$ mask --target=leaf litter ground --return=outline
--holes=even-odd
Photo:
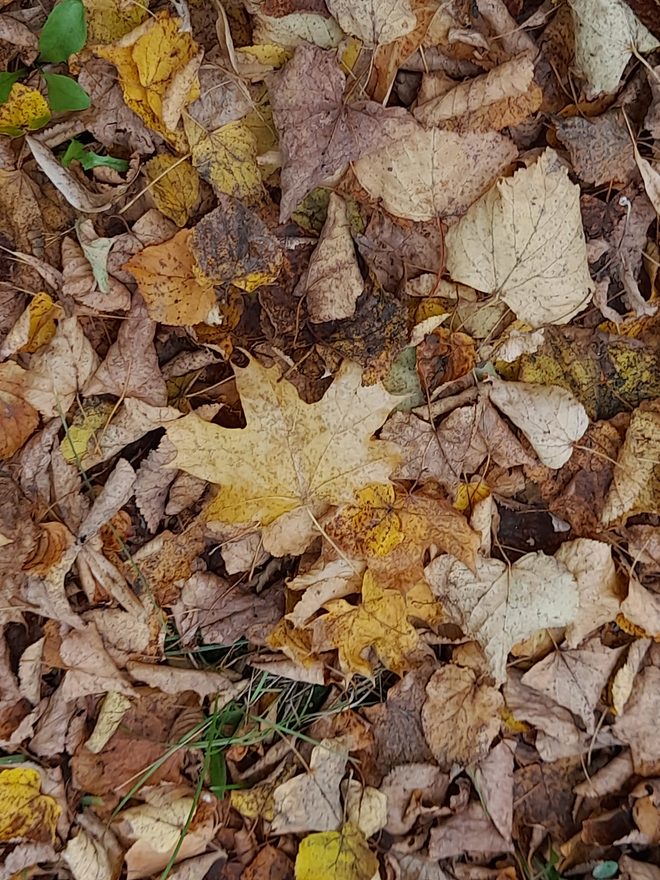
[[[34,6],[4,0],[0,17],[0,570],[2,578],[0,665],[0,878],[243,880],[553,880],[572,877],[660,880],[660,376],[658,348],[660,164],[660,26],[645,0],[573,0],[557,4],[496,0],[293,0],[253,2],[66,0]]]

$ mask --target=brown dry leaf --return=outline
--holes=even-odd
[[[655,639],[660,638],[660,594],[646,588],[632,575],[629,581],[627,596],[621,604],[621,612],[627,621],[642,629],[646,633]]]
[[[152,406],[165,406],[167,402],[167,390],[165,381],[162,377],[154,344],[156,325],[149,316],[143,298],[137,292],[133,297],[129,314],[120,327],[116,340],[111,346],[104,360],[90,379],[83,390],[84,396],[109,394],[120,398],[135,397]]]
[[[453,507],[441,498],[421,493],[396,492],[392,485],[371,485],[359,490],[356,494],[357,503],[343,508],[325,526],[326,532],[346,554],[357,559],[366,559],[370,569],[382,587],[405,591],[424,577],[424,558],[432,544],[442,552],[450,553],[470,568],[474,568],[480,538],[470,527],[466,519]]]
[[[297,531],[314,535],[314,509],[351,500],[355,490],[367,482],[386,481],[397,458],[397,449],[391,444],[372,440],[370,435],[381,426],[397,400],[380,386],[361,387],[361,369],[356,364],[345,362],[324,397],[317,404],[305,404],[288,381],[282,381],[278,367],[267,369],[251,359],[246,368],[235,368],[236,382],[247,424],[247,428],[234,430],[210,424],[192,413],[171,426],[168,436],[177,450],[176,467],[222,486],[206,513],[207,519],[228,522],[259,522],[266,527],[285,516],[296,517]],[[284,556],[289,550],[280,546],[269,550]]]
[[[297,576],[287,583],[288,590],[294,592],[302,591],[302,595],[295,605],[293,611],[287,614],[285,618],[299,628],[304,626],[328,601],[359,593],[365,566],[342,558],[326,563],[319,561],[305,573]]]
[[[120,693],[128,697],[134,697],[136,692],[124,673],[117,668],[106,648],[95,625],[89,622],[84,629],[72,630],[67,634],[62,636],[59,646],[59,654],[67,672],[61,687],[63,699],[72,700],[82,696],[113,692]]]
[[[520,55],[494,68],[483,75],[456,85],[443,95],[417,105],[413,115],[425,127],[436,126],[461,133],[499,131],[507,127],[519,125],[541,107],[542,91],[534,81],[534,61],[530,55]]]
[[[448,617],[462,628],[465,634],[478,642],[482,646],[495,680],[500,683],[506,680],[506,658],[514,644],[546,627],[561,626],[571,623],[576,616],[578,605],[578,590],[576,580],[564,565],[542,553],[529,553],[510,566],[496,559],[478,559],[475,575],[462,563],[449,556],[437,557],[425,570],[425,575]]]
[[[500,296],[519,318],[534,327],[547,323],[564,324],[585,308],[591,298],[592,284],[588,268],[586,247],[580,212],[579,188],[570,182],[566,168],[559,164],[553,150],[546,150],[532,167],[518,170],[512,178],[501,181],[486,193],[447,234],[447,267],[453,279],[484,292]]]
[[[588,734],[593,734],[595,727],[594,712],[600,698],[601,693],[618,661],[622,648],[612,649],[603,646],[596,636],[578,649],[557,649],[535,665],[523,675],[521,682],[524,686],[532,688],[549,697],[581,719]]]
[[[456,763],[464,767],[482,760],[488,754],[491,743],[500,730],[500,714],[504,701],[498,690],[479,680],[473,670],[448,664],[433,673],[426,687],[427,698],[422,709],[421,719],[425,736],[434,757],[442,769],[448,770]]]
[[[327,0],[327,7],[345,33],[355,36],[368,46],[375,46],[389,43],[409,33],[415,28],[417,21],[410,0]]]
[[[341,824],[343,816],[340,794],[340,783],[344,775],[349,753],[340,741],[322,740],[312,751],[308,772],[282,783],[274,790],[274,816],[271,828],[275,834],[336,830]]]
[[[272,234],[262,219],[240,201],[221,192],[217,197],[218,207],[206,215],[193,230],[190,243],[192,251],[204,278],[218,285],[232,284],[248,292],[276,281],[283,262],[281,243]]]
[[[569,392],[555,385],[540,385],[518,382],[505,382],[495,378],[490,384],[488,392],[490,401],[516,425],[530,442],[542,463],[550,468],[558,469],[569,460],[573,452],[573,443],[582,438],[590,422],[583,405]]]
[[[149,191],[158,209],[179,227],[185,227],[198,201],[200,193],[199,177],[189,160],[183,161],[174,157],[167,153],[163,153],[156,156],[144,165],[143,172],[149,185]]]
[[[505,840],[511,841],[514,808],[513,797],[513,781],[515,742],[504,740],[495,746],[487,756],[475,770],[473,782],[476,790],[490,819]]]
[[[504,838],[495,827],[481,804],[473,802],[467,805],[465,810],[441,822],[431,830],[429,842],[429,856],[436,860],[470,854],[487,854],[491,856],[500,853],[512,852],[514,848],[512,843]]]
[[[12,362],[0,364],[0,460],[8,459],[18,451],[33,433],[39,424],[39,414],[35,408],[24,399],[24,390],[28,380],[28,375],[19,365]]]
[[[137,477],[135,489],[135,498],[137,506],[144,519],[150,534],[155,532],[164,514],[169,490],[172,483],[176,476],[176,471],[168,466],[175,456],[175,451],[165,437],[156,449],[152,450],[143,460],[137,472]]]
[[[191,325],[205,322],[214,308],[216,300],[213,284],[199,270],[191,247],[193,230],[183,229],[168,241],[147,247],[128,261],[124,266],[135,278],[151,319],[157,322],[177,326]]]
[[[264,645],[267,636],[281,618],[283,607],[270,590],[265,596],[258,596],[248,590],[243,590],[238,586],[231,587],[228,582],[211,572],[196,572],[184,585],[178,602],[173,606],[172,611],[183,646],[188,647],[196,644],[198,631],[206,644],[219,644],[230,645],[245,636],[251,644]]]
[[[96,312],[106,312],[125,311],[129,309],[131,300],[130,293],[125,285],[112,276],[108,277],[108,291],[102,292],[99,288],[91,266],[78,242],[67,236],[62,241],[62,259],[63,273],[62,292],[79,303],[92,309]]]
[[[645,775],[644,764],[656,765],[660,758],[660,743],[657,733],[658,706],[660,691],[660,669],[654,666],[648,666],[639,673],[635,682],[632,695],[626,704],[622,715],[615,720],[613,727],[614,732],[619,739],[630,746],[636,772]]]
[[[50,342],[32,357],[25,387],[24,398],[46,418],[64,417],[75,399],[77,393],[81,391],[99,366],[99,359],[76,318],[71,317],[60,320],[56,334]]]
[[[313,45],[303,44],[297,48],[293,58],[282,71],[272,75],[268,81],[274,121],[279,132],[282,155],[282,198],[280,208],[280,220],[287,220],[296,207],[311,190],[343,172],[349,164],[364,155],[378,150],[399,133],[403,136],[415,126],[403,108],[384,108],[374,102],[344,103],[342,99],[346,80],[333,52],[326,52]]]
[[[245,688],[245,683],[234,681],[225,674],[207,669],[201,670],[151,664],[129,660],[126,665],[126,670],[134,681],[142,682],[165,693],[179,694],[185,691],[194,691],[203,699],[213,696],[213,703],[220,709],[240,694]]]
[[[120,873],[123,860],[123,851],[115,835],[89,810],[76,818],[79,830],[77,835],[69,839],[62,855],[62,859],[73,875],[74,880],[114,880]]]
[[[185,147],[185,139],[182,134],[175,132],[183,106],[199,97],[198,68],[202,57],[191,35],[181,29],[181,20],[162,10],[112,45],[95,47],[95,53],[116,66],[127,106],[138,114],[151,129],[164,137],[177,147]]]
[[[570,648],[575,648],[592,632],[602,625],[616,619],[621,601],[621,584],[614,565],[611,545],[586,538],[579,538],[575,540],[564,542],[554,555],[555,559],[564,565],[576,579],[578,590],[578,610],[575,618],[566,631],[566,642]]]
[[[351,235],[346,203],[338,194],[330,193],[326,220],[317,246],[312,256],[306,273],[301,280],[296,292],[304,292],[310,321],[317,323],[348,318],[355,313],[356,301],[363,291],[364,283],[357,261],[354,244]]]
[[[660,495],[660,402],[656,401],[643,402],[634,412],[618,457],[613,479],[605,503],[601,519],[606,526],[618,520],[625,520],[630,516],[639,512],[656,513],[660,511],[659,503]]]
[[[370,678],[373,674],[373,667],[369,654],[374,652],[386,668],[400,675],[411,666],[411,656],[420,646],[419,635],[409,620],[437,616],[437,607],[426,584],[419,584],[404,596],[397,590],[382,589],[368,570],[363,577],[361,603],[355,607],[343,599],[334,599],[326,603],[327,613],[316,619],[310,626],[313,634],[312,647],[316,653],[337,648],[341,670],[349,677],[356,672]]]
[[[183,584],[202,564],[198,558],[203,550],[205,542],[200,524],[195,521],[180,535],[165,529],[134,553],[132,563],[124,563],[124,572],[129,579],[137,581],[136,586],[139,590],[146,581],[155,600],[160,607],[173,605],[179,598]]]
[[[635,170],[635,159],[629,134],[621,110],[611,110],[593,119],[577,116],[560,120],[557,124],[557,137],[568,150],[573,170],[582,181],[589,185],[618,184],[623,186],[633,178]]]
[[[380,199],[387,210],[400,217],[418,221],[463,214],[495,181],[508,165],[516,158],[517,150],[510,140],[495,132],[460,134],[439,129],[426,130],[408,118],[393,121],[390,142],[373,155],[355,162],[354,171],[360,183],[372,197]]]
[[[431,817],[442,813],[442,807],[437,806],[443,802],[449,784],[449,777],[434,764],[414,763],[404,763],[397,766],[386,776],[379,789],[387,797],[387,821],[385,829],[390,835],[407,834],[420,816]]]

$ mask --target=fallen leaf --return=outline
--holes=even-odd
[[[386,209],[397,216],[418,221],[461,215],[493,184],[500,173],[516,158],[517,150],[510,140],[495,132],[460,134],[435,128],[426,130],[408,118],[393,120],[390,141],[376,153],[356,162],[353,167],[359,182],[373,198],[379,198]]]
[[[504,739],[494,747],[474,772],[474,786],[491,821],[505,840],[511,841],[514,809],[513,796],[513,782],[515,743]]]
[[[177,326],[191,325],[206,322],[216,302],[213,285],[199,270],[191,247],[193,230],[183,229],[168,241],[147,247],[128,261],[124,266],[136,279],[140,293],[145,301],[149,317],[154,321]]]
[[[350,824],[346,824],[338,831],[321,832],[309,835],[301,841],[295,863],[295,880],[316,880],[321,876],[330,880],[372,880],[378,872],[378,861],[376,855],[370,851],[366,840],[361,831]]]
[[[182,161],[166,153],[162,153],[149,160],[142,169],[149,185],[149,191],[158,209],[180,227],[184,227],[189,220],[192,212],[198,201],[200,193],[199,176],[189,161]]]
[[[413,112],[415,117],[424,127],[436,126],[461,133],[498,131],[521,123],[540,107],[542,102],[542,91],[534,81],[534,63],[531,55],[521,55],[503,63],[484,74],[456,85],[443,95],[418,104]]]
[[[448,770],[456,763],[465,766],[475,763],[484,758],[500,728],[500,712],[505,702],[498,690],[478,680],[473,670],[448,664],[434,672],[426,686],[427,697],[422,710],[421,718],[425,736],[434,757],[441,769]]]
[[[118,72],[125,102],[150,128],[178,147],[185,143],[182,134],[175,134],[177,119],[166,118],[169,97],[172,89],[178,85],[192,63],[198,67],[202,57],[198,55],[198,48],[190,34],[181,29],[181,20],[163,9],[112,45],[95,47],[96,55],[114,64]],[[189,103],[199,96],[199,86],[195,69],[190,83],[186,79],[182,103]]]
[[[420,616],[419,609],[414,605],[415,593],[412,589],[405,597],[399,591],[381,588],[371,573],[367,571],[362,582],[362,599],[359,605],[353,606],[343,599],[333,599],[326,604],[327,613],[313,622],[313,647],[317,652],[335,647],[338,651],[340,667],[348,675],[355,673],[370,677],[374,674],[368,653],[373,650],[385,667],[399,674],[409,668],[409,657],[419,646],[419,635],[408,619]],[[433,610],[433,604],[430,600],[427,606]]]
[[[0,460],[4,460],[9,458],[20,449],[37,428],[39,421],[39,415],[36,409],[25,400],[23,390],[27,383],[28,375],[19,365],[12,362],[7,362],[0,365]]]
[[[97,754],[103,750],[109,740],[119,727],[125,714],[130,708],[132,704],[130,699],[117,692],[110,692],[103,698],[93,731],[85,742],[85,748],[90,752]]]
[[[357,365],[346,362],[323,398],[316,404],[303,404],[292,384],[281,378],[277,367],[265,368],[252,359],[246,368],[235,368],[236,382],[247,424],[247,428],[234,430],[210,424],[192,413],[171,426],[168,436],[178,451],[174,466],[222,486],[218,495],[207,510],[207,518],[228,522],[259,522],[266,526],[283,516],[318,505],[338,504],[351,499],[355,490],[366,483],[386,480],[397,458],[394,445],[370,439],[373,432],[378,429],[395,403],[395,398],[378,386],[361,387],[361,371]],[[308,527],[311,537],[313,521],[310,516]]]
[[[114,880],[120,872],[123,860],[122,848],[114,834],[90,811],[77,818],[81,826],[76,836],[69,839],[62,855],[62,859],[73,875],[74,880]]]
[[[437,860],[469,854],[483,853],[491,855],[513,851],[513,844],[505,839],[496,829],[481,804],[473,802],[468,804],[465,810],[440,822],[431,832],[429,842],[429,856]]]
[[[190,245],[202,273],[202,279],[217,284],[232,284],[248,292],[275,281],[280,271],[283,260],[281,245],[258,215],[234,198],[219,192],[217,199],[219,206],[204,217],[193,230]]]
[[[268,79],[274,122],[280,134],[280,147],[282,151],[282,198],[280,206],[280,219],[284,223],[309,191],[344,171],[349,163],[380,148],[403,128],[402,135],[410,131],[411,121],[403,108],[383,108],[374,102],[343,103],[342,97],[347,78],[337,63],[335,53],[324,51],[315,46],[303,44],[297,48],[293,59]]]
[[[426,579],[439,599],[448,617],[461,627],[466,635],[477,641],[482,647],[496,681],[500,683],[506,680],[506,658],[513,645],[543,628],[569,624],[574,620],[578,606],[578,590],[575,578],[560,562],[539,552],[528,554],[509,566],[497,559],[477,559],[476,576],[462,563],[449,556],[437,557],[425,570]]]
[[[612,183],[627,184],[634,175],[635,160],[629,134],[621,110],[611,110],[593,119],[577,116],[560,120],[557,125],[557,137],[568,150],[572,166],[575,172],[584,183],[597,186]]]
[[[229,123],[201,136],[192,147],[192,162],[202,178],[211,184],[216,194],[222,193],[241,200],[247,205],[253,205],[262,201],[264,194],[261,173],[257,159],[258,153],[258,145],[256,136],[243,119]]]
[[[441,814],[442,808],[436,805],[443,802],[449,786],[449,777],[434,764],[419,763],[415,764],[404,763],[397,766],[387,774],[380,787],[381,792],[387,797],[387,822],[384,830],[393,835],[405,834],[410,831],[419,817],[432,817],[437,814]]]
[[[176,476],[176,471],[168,467],[169,463],[173,460],[175,452],[166,438],[144,458],[137,472],[135,492],[135,501],[150,533],[155,533],[164,514],[170,487]]]
[[[657,513],[658,509],[660,470],[660,406],[657,401],[644,402],[634,412],[615,466],[613,480],[609,490],[601,517],[602,522],[607,525],[619,520],[624,520],[638,512]]]
[[[648,666],[638,674],[631,697],[626,704],[622,715],[616,718],[613,727],[614,732],[619,739],[630,746],[635,772],[645,775],[644,764],[655,766],[660,758],[657,733],[658,697],[660,690],[660,669],[654,666]]]
[[[338,743],[323,739],[312,751],[308,772],[282,783],[274,791],[274,817],[272,821],[272,829],[275,834],[294,833],[302,833],[312,831],[335,831],[342,823],[342,811],[340,795],[340,783],[345,771],[349,753]]]
[[[144,21],[149,13],[147,8],[124,2],[116,3],[112,0],[83,0],[85,8],[85,18],[87,25],[88,42],[92,44],[101,43],[105,44],[114,42],[127,34]]]
[[[297,627],[302,627],[329,601],[360,592],[361,583],[364,572],[364,565],[356,564],[344,559],[338,559],[327,563],[319,562],[304,574],[298,575],[286,584],[289,591],[302,593],[293,610],[285,617]]]
[[[372,786],[365,786],[356,779],[349,779],[341,786],[344,799],[344,805],[347,821],[359,829],[367,839],[371,837],[387,825],[387,798],[382,792]]]
[[[345,201],[335,193],[330,193],[327,215],[319,241],[298,289],[304,291],[309,317],[313,323],[345,319],[355,314],[356,301],[363,291],[364,283],[358,265]]]
[[[503,180],[489,190],[446,235],[447,267],[453,279],[485,292],[499,295],[519,318],[534,327],[547,323],[564,324],[588,305],[593,287],[588,269],[586,246],[580,213],[579,188],[570,182],[566,168],[557,164],[553,151],[547,149],[533,166],[518,170],[512,178]]]
[[[36,769],[18,767],[0,770],[0,840],[4,843],[28,840],[38,843],[54,843],[55,839],[57,821],[61,812],[61,808],[55,799],[48,795],[41,793],[42,778]]]
[[[177,694],[190,690],[200,695],[203,699],[207,697],[213,697],[214,704],[220,709],[239,695],[244,689],[244,683],[234,681],[223,673],[207,669],[198,670],[145,663],[129,660],[126,665],[126,670],[133,679],[144,683],[165,693]]]
[[[582,438],[590,422],[583,405],[569,392],[557,386],[532,385],[528,383],[494,380],[489,387],[489,400],[520,429],[530,442],[543,464],[557,470],[569,460],[573,452],[573,443]]]
[[[415,28],[417,20],[409,0],[347,0],[327,0],[328,9],[344,32],[355,36],[368,46],[375,46],[389,43],[407,34]]]
[[[72,630],[61,638],[59,653],[66,673],[62,687],[63,698],[70,701],[82,696],[112,692],[120,693],[127,697],[134,697],[136,692],[124,673],[119,670],[110,656],[94,624],[88,623],[84,629]]]
[[[632,54],[632,46],[640,55],[658,48],[660,44],[635,16],[627,4],[619,0],[570,0],[575,34],[575,59],[578,68],[588,84],[588,97],[592,98],[603,92],[614,92],[618,89],[621,77]]]
[[[594,712],[602,691],[618,661],[622,648],[612,649],[602,646],[597,636],[578,649],[567,649],[559,648],[537,663],[523,675],[521,682],[525,686],[530,687],[549,697],[581,719],[587,732],[593,735],[595,728]]]
[[[37,130],[48,123],[51,113],[47,102],[38,90],[24,85],[18,82],[14,82],[7,98],[0,107],[0,134],[16,137],[27,131]]]

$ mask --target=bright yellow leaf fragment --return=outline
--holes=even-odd
[[[376,855],[370,851],[366,838],[358,828],[351,824],[346,824],[341,830],[310,834],[301,841],[295,865],[295,880],[371,880],[378,873],[378,861]]]
[[[31,768],[13,768],[0,771],[0,842],[27,840],[33,842],[50,843],[54,841],[57,821],[62,809],[54,798],[41,794],[41,779],[38,771]]]
[[[89,45],[111,43],[126,35],[144,21],[148,15],[149,0],[83,0],[88,32],[88,41]]]
[[[146,163],[144,170],[152,197],[158,209],[180,227],[184,227],[189,220],[191,212],[198,201],[200,189],[198,174],[189,161],[183,161],[165,153],[156,156]]]
[[[29,320],[28,340],[21,350],[30,353],[34,352],[51,340],[56,332],[56,321],[63,313],[61,306],[53,301],[49,294],[45,292],[38,292],[28,305]]]
[[[176,130],[182,108],[198,98],[200,93],[197,71],[201,57],[198,47],[190,34],[181,30],[181,20],[163,10],[112,45],[96,47],[96,54],[114,64],[117,69],[125,100],[128,106],[142,118],[147,125],[167,139],[176,147],[184,150],[186,146],[184,135]]]
[[[357,504],[347,507],[345,511],[345,525],[350,531],[364,536],[363,546],[368,556],[380,557],[385,556],[401,543],[404,537],[401,528],[401,521],[394,508],[395,492],[393,484],[375,484],[364,487],[356,493]]]
[[[50,119],[50,110],[45,99],[38,90],[26,86],[20,83],[14,83],[9,94],[7,101],[0,106],[0,134],[16,137],[27,131],[37,130],[45,125]]]
[[[192,149],[192,161],[202,177],[211,184],[216,193],[220,192],[240,199],[251,205],[259,202],[263,194],[261,173],[257,160],[257,138],[251,129],[242,121],[235,121],[219,128],[202,138]]]

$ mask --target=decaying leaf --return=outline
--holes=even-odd
[[[26,86],[16,81],[12,86],[7,99],[0,107],[0,134],[18,136],[27,131],[35,130],[44,126],[50,118],[50,110],[45,99],[38,90]]]
[[[533,166],[516,171],[512,178],[503,180],[489,190],[447,234],[447,267],[453,279],[487,293],[498,294],[520,319],[536,327],[546,323],[566,323],[588,304],[592,289],[579,204],[579,188],[570,182],[566,168],[557,164],[552,150],[546,150]]]
[[[207,517],[225,522],[257,522],[267,526],[285,515],[298,515],[297,524],[311,536],[314,532],[314,505],[338,504],[351,499],[354,491],[366,483],[386,481],[398,457],[394,445],[371,439],[397,400],[380,386],[361,387],[361,371],[357,365],[346,362],[323,398],[316,404],[304,404],[292,384],[282,379],[277,367],[265,368],[252,359],[246,368],[235,368],[236,382],[247,424],[245,429],[230,430],[211,424],[190,413],[173,426],[168,435],[177,451],[176,467],[220,485],[219,493],[207,511]]]
[[[578,607],[578,592],[576,580],[563,564],[542,553],[530,553],[509,566],[497,559],[478,559],[475,575],[463,564],[448,556],[437,557],[425,570],[426,577],[448,616],[462,628],[465,634],[475,639],[482,646],[494,678],[500,683],[506,680],[506,658],[514,644],[546,627],[567,625],[575,619]]]
[[[517,151],[512,141],[497,133],[463,134],[434,128],[427,130],[407,119],[393,123],[390,143],[374,154],[354,163],[354,170],[359,181],[372,197],[379,198],[386,209],[395,215],[417,221],[430,220],[437,217],[460,216],[484,193],[517,155]],[[487,289],[467,280],[479,289]],[[462,280],[457,274],[454,280]]]
[[[223,193],[242,200],[248,205],[258,203],[264,195],[261,173],[257,160],[258,148],[257,138],[243,119],[231,122],[204,135],[192,147],[192,162],[202,178],[211,184],[216,193]]]
[[[61,812],[61,807],[53,797],[41,793],[42,781],[38,770],[28,767],[19,767],[0,770],[0,841],[4,843],[22,840],[46,843],[54,843],[57,821]]]

